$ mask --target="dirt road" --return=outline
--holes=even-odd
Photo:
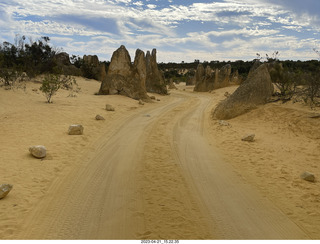
[[[146,107],[123,120],[117,121],[93,144],[84,152],[82,159],[77,168],[70,173],[63,175],[54,182],[46,195],[29,214],[17,238],[22,239],[301,239],[308,238],[303,231],[270,202],[242,180],[232,168],[215,152],[205,134],[209,112],[213,105],[210,96],[177,91],[173,93],[168,101],[152,109]]]

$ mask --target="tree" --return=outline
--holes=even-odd
[[[43,73],[48,72],[52,72],[55,66],[56,66],[54,62],[53,58],[56,52],[55,52],[49,44],[50,38],[48,37],[40,37],[42,38],[36,41],[37,42],[32,42],[29,44],[25,44],[24,60],[26,68],[26,73],[27,71],[30,76],[34,76]]]
[[[84,62],[82,58],[78,56],[74,55],[72,55],[70,59],[70,61],[75,67],[80,68],[82,67],[80,66],[82,66]]]
[[[307,104],[310,100],[310,105],[312,106],[316,104],[316,97],[319,97],[320,95],[320,80],[319,76],[320,70],[319,70],[316,72],[312,73],[310,72],[303,75],[304,80],[307,86],[305,90],[305,101]]]
[[[283,101],[286,101],[291,99],[295,92],[296,88],[296,82],[297,74],[291,71],[287,68],[283,67],[282,63],[276,62],[274,62],[271,69],[270,70],[270,75],[273,82],[277,87],[280,91],[280,97],[281,95]]]
[[[48,103],[52,103],[52,98],[60,88],[71,89],[73,88],[73,84],[77,84],[76,83],[75,79],[70,77],[71,76],[62,76],[58,74],[46,74],[41,86],[40,89],[44,94],[46,98]]]

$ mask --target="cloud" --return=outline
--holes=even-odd
[[[147,6],[148,8],[153,9],[157,7],[157,5],[153,4],[147,4]]]
[[[320,23],[318,10],[320,6],[320,1],[316,0],[293,1],[289,0],[224,0],[210,1],[202,0],[196,1],[186,0],[182,1],[162,0],[56,0],[14,0],[8,1],[0,0],[0,40],[7,40],[14,37],[17,33],[29,36],[44,35],[50,36],[55,45],[61,45],[66,51],[87,54],[98,54],[105,58],[109,57],[116,48],[123,44],[129,49],[140,48],[156,48],[166,55],[173,54],[172,59],[179,59],[184,57],[185,61],[192,61],[201,57],[209,60],[209,56],[241,59],[248,57],[255,58],[255,53],[261,50],[281,49],[284,54],[294,54],[297,58],[299,53],[306,53],[319,37]],[[157,59],[161,60],[160,52]],[[191,55],[195,55],[192,59]]]
[[[145,4],[141,1],[136,1],[138,2],[134,2],[133,5],[139,6],[143,6]]]
[[[267,29],[260,29],[257,27],[253,29],[251,28],[233,29],[232,29],[225,31],[212,31],[207,33],[208,35],[219,36],[227,36],[242,35],[246,37],[253,36],[267,36],[274,35],[280,32],[279,30]]]

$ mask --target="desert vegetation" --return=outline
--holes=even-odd
[[[46,74],[39,89],[42,91],[48,103],[52,103],[52,98],[60,88],[66,89],[71,91],[71,92],[75,91],[78,92],[78,89],[77,84],[75,79],[70,76],[68,76],[57,74],[52,74],[48,73],[50,74]],[[73,92],[68,96],[74,96]]]
[[[62,52],[62,49],[54,47],[50,43],[50,38],[45,36],[35,41],[25,36],[17,35],[15,39],[14,44],[9,42],[3,42],[0,46],[0,82],[7,87],[17,87],[21,82],[25,82],[29,78],[33,78],[42,74],[58,74],[82,76],[91,79],[98,79],[94,71],[92,64],[84,62],[83,58],[73,55],[70,59],[68,54]],[[107,68],[109,62],[103,62]]]
[[[17,35],[13,44],[8,42],[3,42],[0,46],[0,74],[1,84],[6,87],[20,87],[25,88],[27,79],[42,74],[46,74],[45,79],[43,81],[42,90],[47,97],[47,101],[51,101],[53,91],[61,87],[53,80],[59,80],[66,83],[72,83],[71,78],[65,78],[59,77],[56,75],[77,75],[92,79],[99,79],[99,64],[103,64],[102,68],[106,73],[111,62],[98,62],[98,64],[87,62],[79,56],[62,53],[61,49],[53,47],[50,43],[50,38],[45,36],[35,41],[23,35]],[[303,101],[311,106],[319,106],[320,88],[320,66],[318,60],[301,61],[285,60],[279,60],[280,53],[276,51],[271,55],[266,54],[264,58],[260,53],[253,61],[220,61],[216,60],[199,62],[197,59],[190,63],[183,62],[179,63],[159,63],[158,66],[162,72],[167,85],[171,79],[176,83],[185,82],[192,85],[192,80],[195,75],[197,67],[201,63],[204,68],[209,67],[213,70],[220,69],[227,65],[231,65],[231,73],[236,73],[241,81],[246,79],[252,66],[257,60],[263,63],[268,63],[269,70],[272,81],[278,89],[275,93],[273,101],[281,101],[286,102],[293,99],[296,101]],[[314,50],[317,55],[319,55],[318,51]],[[62,62],[61,57],[66,61]]]

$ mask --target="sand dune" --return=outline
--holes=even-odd
[[[303,170],[317,173],[319,150],[318,120],[308,118],[308,108],[298,106],[271,104],[229,121],[230,126],[222,126],[216,121],[211,120],[210,113],[226,91],[233,92],[234,87],[220,89],[211,94],[192,93],[190,88],[181,86],[169,96],[160,96],[161,102],[148,103],[141,107],[137,101],[121,96],[94,96],[100,85],[97,81],[77,78],[81,91],[76,97],[68,97],[68,91],[61,90],[53,99],[53,104],[46,104],[41,92],[31,90],[40,87],[38,83],[29,83],[26,90],[7,91],[0,88],[0,146],[0,162],[1,182],[15,185],[11,193],[4,199],[0,200],[1,207],[7,211],[0,211],[0,239],[294,239],[319,238],[319,184],[302,181],[299,177]],[[48,151],[47,157],[42,160],[32,158],[27,147],[38,144],[45,145]],[[68,125],[77,123],[83,124],[85,135],[71,136],[67,135]],[[256,141],[252,144],[240,141],[243,134],[256,133]],[[104,109],[107,103],[112,104],[117,110],[111,113]],[[102,115],[106,120],[95,121],[96,114]]]

